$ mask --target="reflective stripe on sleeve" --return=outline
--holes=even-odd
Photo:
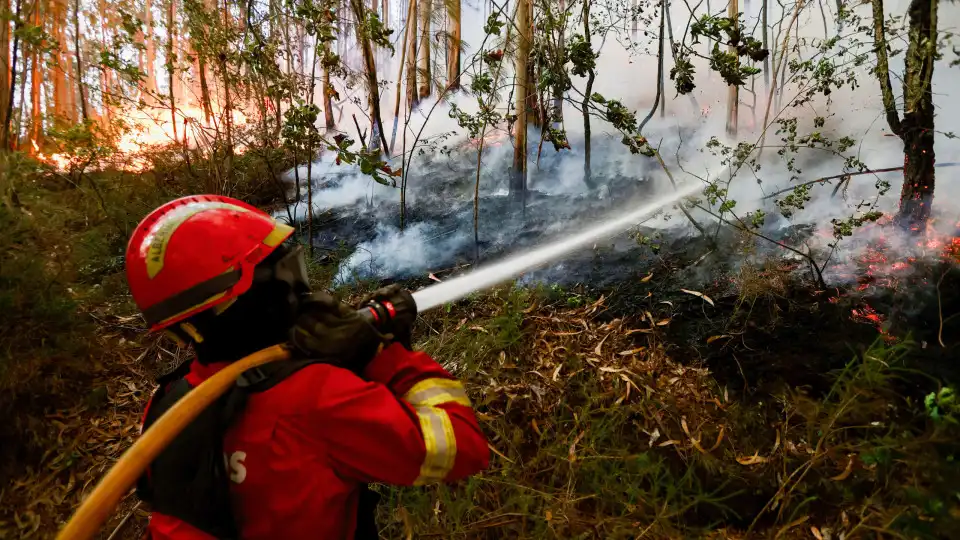
[[[431,407],[445,403],[456,403],[470,407],[471,404],[463,387],[459,381],[449,379],[431,378],[420,382],[415,385],[405,394],[404,399],[416,407],[421,406]]]
[[[418,418],[423,436],[426,451],[419,475],[413,485],[423,485],[443,481],[453,467],[456,459],[457,443],[451,420],[447,412],[437,406],[446,403],[455,403],[470,407],[471,404],[461,384],[456,380],[433,378],[416,383],[402,398],[413,406]]]
[[[440,482],[444,480],[454,465],[456,454],[456,440],[451,420],[446,411],[435,407],[417,407],[416,411],[424,438],[426,453],[420,469],[420,474],[413,484],[417,486]]]

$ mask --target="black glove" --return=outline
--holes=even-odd
[[[416,304],[410,292],[395,284],[377,290],[363,299],[359,304],[360,308],[371,301],[382,303],[389,302],[394,306],[395,312],[388,327],[380,329],[387,333],[385,337],[389,340],[399,343],[408,350],[412,350],[412,328],[417,316],[417,309]]]
[[[347,368],[360,375],[379,351],[381,346],[388,341],[388,337],[382,334],[362,317],[358,314],[356,310],[325,292],[316,292],[302,298],[299,307],[297,319],[290,333],[290,341],[299,352],[310,358],[324,361]]]

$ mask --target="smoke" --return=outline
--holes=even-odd
[[[389,275],[396,276],[408,276],[423,271],[425,261],[445,260],[449,253],[456,251],[469,240],[462,231],[441,231],[435,225],[428,223],[415,223],[401,233],[396,227],[382,224],[378,225],[373,239],[360,245],[342,265],[335,279],[339,283],[347,283],[361,277]]]
[[[311,167],[314,212],[331,210],[376,224],[357,231],[355,251],[342,265],[337,279],[423,275],[471,258],[474,251],[473,190],[480,192],[479,240],[481,256],[490,257],[523,250],[547,238],[561,237],[673,189],[656,160],[630,153],[609,122],[592,115],[592,173],[598,189],[589,190],[584,179],[584,130],[577,91],[570,91],[563,107],[564,125],[572,149],[558,152],[531,126],[529,134],[527,214],[521,217],[506,195],[514,148],[505,125],[489,127],[477,178],[477,145],[449,114],[452,103],[469,114],[477,111],[476,98],[464,92],[424,99],[409,116],[401,106],[391,167],[400,168],[400,152],[409,155],[405,231],[399,231],[399,188],[377,184],[354,166],[333,164],[331,155],[323,154]],[[728,86],[700,59],[695,59],[697,89],[689,96],[678,96],[667,78],[664,91],[666,116],[656,111],[643,133],[661,154],[678,183],[721,179],[739,215],[760,209],[768,214],[763,231],[773,234],[795,225],[812,224],[818,229],[806,242],[811,250],[829,250],[831,219],[856,215],[858,203],[874,200],[879,179],[892,185],[878,206],[888,213],[896,210],[902,177],[898,172],[856,176],[835,196],[831,185],[813,187],[809,203],[788,218],[780,214],[769,194],[807,181],[844,172],[844,159],[824,149],[802,149],[793,156],[780,155],[775,119],[796,117],[800,134],[818,131],[832,140],[846,135],[858,142],[850,151],[869,168],[893,167],[902,163],[902,142],[888,133],[878,86],[869,58],[850,84],[795,108],[788,105],[803,85],[788,68],[782,108],[771,107],[769,129],[762,135],[768,93],[761,74],[740,91],[739,131],[735,137],[725,133]],[[632,40],[629,21],[618,21],[624,32],[594,37],[595,47],[602,44],[593,91],[618,100],[642,118],[651,109],[656,93],[658,13],[644,13],[653,17]],[[791,30],[788,60],[817,59],[818,40],[835,35],[837,24],[829,2],[822,8],[807,6]],[[949,104],[960,83],[960,72],[945,59],[936,65],[935,78],[938,132],[960,131],[960,115]],[[489,5],[482,1],[479,6],[463,5],[464,87],[481,66],[469,64],[472,54],[480,48]],[[355,139],[370,138],[364,98],[362,89],[354,89],[335,108],[339,127]],[[723,145],[754,144],[763,138],[767,147],[754,167],[741,167],[734,177],[725,157],[703,149],[714,136]],[[939,169],[934,219],[955,222],[960,211],[960,188],[956,182],[942,181],[951,177],[951,169]],[[381,79],[390,82],[380,96],[387,142],[393,139],[394,85],[400,54],[377,60]],[[842,263],[853,259],[868,241],[875,239],[878,229],[867,227],[842,243],[831,259]],[[770,4],[770,46],[778,51],[793,10]],[[691,14],[684,3],[671,5],[672,32],[679,43],[687,35],[686,24],[706,13],[703,7]],[[687,235],[695,230],[678,211],[669,209],[670,217],[648,220],[645,227]],[[947,137],[937,137],[937,162],[960,161],[960,147]],[[960,22],[955,5],[940,5],[941,30]],[[848,61],[872,48],[870,36],[860,34],[861,44],[845,52]],[[761,4],[754,2],[744,14],[747,30],[757,27]],[[499,112],[510,113],[509,89],[500,92]],[[889,14],[905,14],[907,0],[887,4]],[[506,58],[501,83],[507,88],[514,77]],[[399,52],[404,27],[396,18],[392,22]],[[294,206],[294,219],[306,219],[307,201]],[[891,73],[902,73],[902,55],[891,58]],[[482,49],[502,48],[502,38],[490,37]],[[859,5],[853,11],[869,21],[870,5]],[[710,216],[694,209],[693,216],[703,224],[715,221]],[[301,194],[306,197],[306,166],[300,166]],[[594,3],[594,14],[605,18],[603,3]],[[585,80],[574,77],[573,88],[584,89]],[[823,127],[814,127],[814,117],[824,117]],[[619,241],[616,249],[629,249],[632,243]],[[359,69],[359,57],[344,56]],[[291,170],[284,178],[292,186],[295,177]],[[708,54],[703,37],[697,51]],[[893,77],[896,92],[901,100],[898,77]],[[583,30],[572,25],[568,37]],[[352,128],[355,114],[361,131]],[[771,70],[779,57],[770,56]],[[791,172],[785,161],[794,158]],[[673,66],[668,56],[665,73]]]

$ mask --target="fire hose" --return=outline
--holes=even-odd
[[[208,406],[235,384],[236,378],[245,371],[261,365],[290,358],[290,350],[281,344],[257,352],[226,366],[192,390],[169,409],[126,451],[84,501],[57,536],[57,540],[87,540],[93,537],[124,495],[167,445]],[[474,272],[415,291],[412,296],[417,309],[421,313],[461,298],[475,291],[484,290],[557,258],[573,250],[636,225],[641,219],[702,189],[701,185],[691,184],[646,204],[639,208],[578,233]],[[387,303],[372,303],[360,308],[360,314],[379,328],[388,328],[392,317],[407,306],[397,306]]]

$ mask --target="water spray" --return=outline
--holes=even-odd
[[[429,286],[413,293],[418,312],[423,312],[464,297],[474,292],[486,289],[558,258],[567,253],[597,240],[613,235],[630,227],[664,207],[692,194],[704,186],[696,184],[692,184],[680,188],[674,192],[660,197],[634,210],[596,225],[580,233],[556,241],[533,250],[444,282]]]

